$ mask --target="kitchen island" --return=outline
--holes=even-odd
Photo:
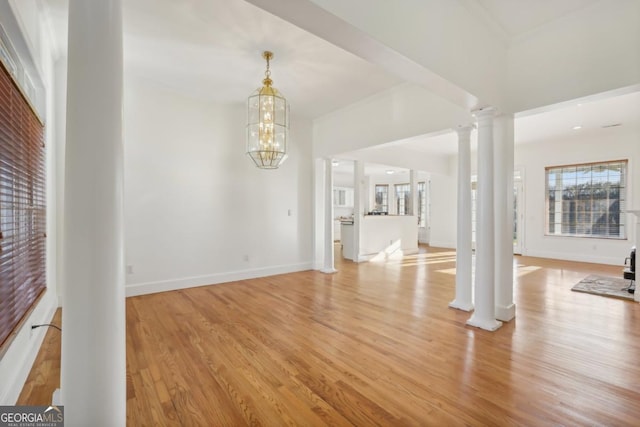
[[[368,215],[361,218],[359,236],[355,236],[355,229],[352,223],[341,223],[342,254],[344,258],[357,262],[401,256],[418,252],[418,217],[406,215],[397,216],[377,215]],[[356,238],[359,243],[359,253],[355,253],[357,249]]]

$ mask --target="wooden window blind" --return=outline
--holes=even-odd
[[[0,350],[8,343],[13,332],[34,304],[46,286],[45,275],[45,245],[46,217],[44,128],[17,86],[0,60]]]

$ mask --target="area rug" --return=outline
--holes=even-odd
[[[575,285],[572,289],[572,291],[580,292],[616,298],[633,301],[634,295],[623,289],[629,286],[630,282],[621,278],[609,277],[594,275],[590,275]]]

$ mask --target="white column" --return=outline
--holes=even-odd
[[[635,224],[635,241],[631,244],[636,247],[636,276],[638,271],[637,264],[637,255],[640,250],[640,209],[634,209],[625,211],[628,213],[633,214],[632,218],[635,218],[636,223]],[[637,284],[637,279],[635,283],[634,301],[640,302],[640,289]]]
[[[371,176],[364,176],[363,197],[363,214],[365,215],[373,209],[373,205],[372,200],[373,200],[371,180]]]
[[[495,247],[494,224],[494,188],[493,173],[494,161],[493,124],[494,108],[487,108],[474,112],[478,122],[478,176],[477,199],[476,236],[476,263],[475,286],[475,311],[466,324],[491,331],[498,329],[503,324],[495,319]]]
[[[354,221],[353,230],[354,234],[353,238],[354,252],[354,262],[360,262],[360,248],[361,226],[364,219],[364,215],[363,202],[364,198],[363,194],[364,174],[364,162],[357,160],[354,163]]]
[[[458,137],[458,171],[457,194],[457,233],[456,256],[456,280],[455,299],[449,303],[449,307],[467,311],[473,311],[472,280],[472,218],[471,195],[471,170],[470,137],[473,125],[459,126],[456,130]]]
[[[410,205],[408,211],[408,215],[412,215],[417,217],[419,214],[418,193],[418,189],[417,187],[418,183],[417,170],[410,170]]]
[[[495,303],[495,311],[496,319],[507,322],[515,318],[515,305],[513,299],[513,245],[514,223],[514,180],[514,120],[511,114],[497,116],[494,123],[495,140],[494,165],[495,239],[495,282],[496,286]]]
[[[337,272],[334,265],[334,254],[333,231],[334,222],[333,213],[333,168],[331,158],[324,159],[325,164],[324,207],[324,265],[320,272],[329,274]]]
[[[64,278],[62,351],[61,402],[65,407],[66,426],[124,426],[126,421],[125,297],[124,292],[122,95],[123,90],[122,23],[121,0],[71,0],[69,4],[67,110],[65,168],[64,255],[63,272]]]

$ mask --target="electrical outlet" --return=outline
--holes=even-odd
[[[248,262],[249,262],[249,257],[248,255],[244,255],[243,257],[243,261]]]
[[[134,270],[133,265],[127,265],[126,268],[126,273],[129,274],[133,274]]]

